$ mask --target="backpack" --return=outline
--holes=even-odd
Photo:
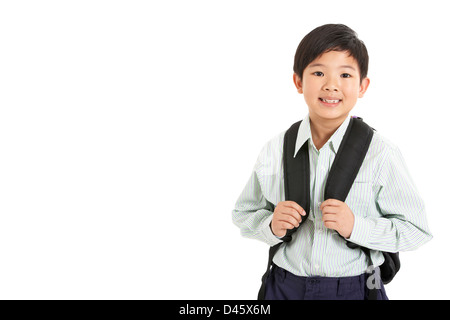
[[[285,197],[286,201],[290,200],[296,202],[304,209],[306,214],[297,228],[287,230],[282,242],[270,248],[267,269],[262,278],[262,284],[258,294],[258,299],[263,300],[265,296],[265,283],[270,271],[273,258],[279,247],[285,242],[291,241],[293,233],[307,220],[310,209],[310,176],[308,143],[303,144],[295,158],[294,157],[296,140],[301,121],[293,124],[287,131],[284,137],[283,154]],[[324,200],[332,198],[345,202],[346,197],[363,162],[373,136],[373,129],[365,123],[358,117],[352,117],[349,124],[332,165],[325,185]],[[382,252],[385,259],[384,263],[380,266],[380,274],[382,282],[386,284],[392,280],[400,268],[399,253]],[[354,249],[359,248],[365,253],[369,260],[369,266],[373,266],[369,249],[350,242],[346,240],[348,247]],[[369,300],[376,300],[378,288],[369,288]]]

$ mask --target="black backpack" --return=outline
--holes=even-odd
[[[357,117],[352,117],[336,155],[328,176],[325,187],[324,200],[331,199],[336,199],[344,202],[362,164],[373,136],[373,129]],[[287,131],[284,137],[283,154],[285,197],[286,201],[291,200],[299,204],[305,211],[306,215],[302,217],[302,222],[307,220],[310,209],[310,176],[308,143],[304,144],[294,159],[296,140],[301,121],[293,124]],[[385,285],[391,281],[400,268],[399,253],[382,252],[386,261],[380,267],[381,280]],[[270,248],[267,269],[262,278],[262,284],[258,294],[258,299],[263,300],[265,296],[265,283],[270,271],[274,255],[282,243],[291,241],[292,235],[301,225],[296,228],[288,230],[282,242]],[[347,241],[347,246],[352,249],[359,248],[365,253],[369,260],[369,265],[373,266],[369,249]],[[369,288],[369,300],[377,300],[377,288]]]

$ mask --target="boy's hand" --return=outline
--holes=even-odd
[[[298,227],[303,218],[300,218],[306,214],[302,207],[293,201],[286,201],[282,202],[279,202],[274,210],[273,219],[272,217],[271,227],[273,234],[280,238],[286,235],[287,229],[293,229],[294,227]]]
[[[335,199],[328,199],[321,204],[320,209],[322,212],[324,227],[335,230],[342,236],[347,239],[349,238],[352,232],[354,223],[354,216],[352,212],[345,202],[340,201]]]

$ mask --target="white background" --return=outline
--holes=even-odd
[[[399,146],[426,204],[433,240],[416,251],[401,254],[402,270],[387,288],[390,299],[449,299],[449,218],[448,121],[449,111],[448,18],[447,1],[220,1],[4,1],[0,2],[0,299],[255,299],[266,264],[267,245],[242,237],[231,221],[231,212],[264,143],[307,114],[304,98],[297,93],[292,82],[293,57],[299,41],[313,28],[326,23],[345,23],[356,31],[369,49],[371,85],[365,97],[360,99],[352,114],[358,115]]]

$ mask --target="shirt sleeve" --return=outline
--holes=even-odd
[[[375,185],[377,192],[375,195],[376,206],[378,213],[377,215],[370,215],[367,217],[355,216],[354,227],[349,240],[359,245],[375,250],[390,252],[406,251],[415,249],[432,239],[426,217],[424,204],[409,174],[402,156],[397,147],[392,147],[387,149],[387,154],[382,165],[377,181]]]
[[[258,162],[257,162],[248,182],[239,197],[232,212],[233,223],[240,228],[242,236],[263,241],[271,246],[275,245],[282,241],[273,234],[270,225],[273,215],[274,205],[265,198],[261,189],[261,185],[257,173]]]

